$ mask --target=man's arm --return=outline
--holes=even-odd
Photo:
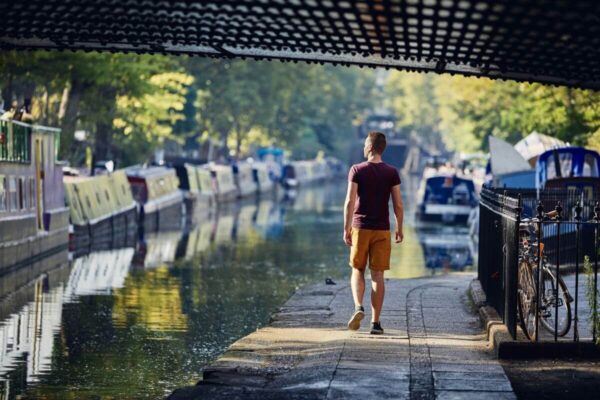
[[[392,196],[394,213],[395,215],[396,225],[395,240],[397,244],[403,241],[403,203],[399,184],[392,187]]]
[[[348,182],[348,188],[344,206],[344,227],[343,240],[348,246],[352,246],[352,237],[351,233],[352,223],[352,218],[354,210],[356,200],[357,196],[358,185],[354,182]]]

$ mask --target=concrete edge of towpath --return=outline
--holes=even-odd
[[[520,327],[517,327],[517,340],[514,340],[508,331],[497,311],[487,303],[486,295],[479,281],[476,277],[469,285],[469,295],[478,312],[482,324],[486,332],[488,342],[494,349],[496,356],[500,359],[530,359],[553,358],[567,358],[600,359],[600,347],[591,342],[551,342],[547,341],[531,342],[525,336]]]

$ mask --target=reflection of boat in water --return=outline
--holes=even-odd
[[[451,230],[446,230],[437,228],[435,229],[418,231],[418,238],[423,250],[426,266],[429,270],[443,270],[462,271],[473,265],[473,245],[467,232]]]
[[[269,201],[264,201],[259,204],[254,217],[255,230],[260,233],[265,239],[274,239],[279,237],[283,234],[285,210],[286,211],[285,203],[281,203]]]
[[[135,268],[152,268],[175,261],[178,255],[178,246],[182,236],[182,231],[165,231],[147,235],[144,241],[139,243],[132,263]]]
[[[69,271],[65,253],[63,259],[51,262],[47,259],[45,272],[26,282],[19,279],[12,292],[4,296],[0,302],[3,317],[0,326],[0,381],[0,390],[1,398],[11,399],[24,390],[27,384],[39,380],[39,375],[51,370],[54,339],[62,319],[62,307],[65,288],[64,283],[67,279]],[[11,276],[4,276],[3,281],[12,282]],[[17,375],[18,379],[11,379],[13,375]]]
[[[472,179],[458,177],[454,174],[445,174],[443,175],[434,175],[424,179],[419,190],[418,194],[420,201],[417,212],[417,216],[420,220],[427,221],[437,221],[453,223],[466,223],[471,211],[477,204],[475,189]]]
[[[113,289],[123,287],[125,279],[128,274],[134,253],[134,248],[124,248],[120,249],[93,252],[84,256],[74,260],[65,295],[68,300],[74,299],[77,296],[100,294],[110,294]]]

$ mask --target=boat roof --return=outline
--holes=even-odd
[[[569,146],[571,147],[566,147],[549,150],[540,155],[536,164],[536,187],[541,188],[548,179],[548,173],[547,168],[550,161],[554,159],[554,154],[557,153],[559,157],[559,163],[568,162],[565,166],[568,170],[566,172],[562,165],[560,170],[564,175],[565,171],[568,175],[563,178],[580,177],[584,176],[585,171],[584,164],[587,160],[585,159],[591,156],[596,162],[596,177],[600,168],[600,156],[597,152],[593,150],[575,146]],[[568,160],[564,157],[560,157],[562,155],[572,155]]]
[[[569,145],[562,140],[543,134],[534,131],[527,136],[516,143],[514,147],[522,156],[525,160],[531,160],[539,156],[546,151],[551,149],[565,147]]]
[[[440,173],[427,177],[426,179],[427,181],[435,179],[443,179],[450,178],[462,181],[472,182],[473,180],[470,178],[465,176],[461,176],[453,173]]]
[[[150,167],[135,165],[137,166],[132,166],[125,169],[127,176],[141,177],[142,178],[152,176],[165,175],[172,174],[174,170],[172,168],[161,166],[148,166]]]

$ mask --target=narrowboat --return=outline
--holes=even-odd
[[[178,177],[180,190],[184,192],[184,203],[185,217],[186,221],[193,223],[198,222],[199,219],[204,219],[210,214],[211,210],[215,203],[215,194],[210,170],[205,166],[185,163],[174,167]]]
[[[137,225],[137,209],[126,174],[124,170],[117,170],[109,175],[89,176],[64,176],[64,184],[67,204],[70,210],[71,234],[71,249],[78,255],[93,249],[96,250],[122,247],[134,244]]]
[[[138,205],[139,217],[139,224],[144,233],[152,232],[162,229],[178,229],[183,225],[184,207],[184,194],[179,188],[179,182],[175,169],[163,167],[144,167],[136,166],[127,168],[126,172],[133,196]]]
[[[62,164],[56,160],[58,151],[60,130],[3,119],[0,123],[0,274],[7,272],[66,249],[68,243],[69,211],[65,204],[64,189],[62,183]]]
[[[231,166],[221,165],[211,165],[211,171],[213,178],[216,183],[216,197],[218,203],[235,200],[238,196],[238,191],[235,185],[233,171]]]
[[[417,211],[417,217],[423,221],[437,221],[451,223],[466,223],[472,209],[477,205],[477,201],[474,184],[471,179],[459,177],[454,174],[445,174],[441,175],[433,175],[423,180],[418,194],[420,201]]]
[[[595,151],[579,147],[564,147],[547,151],[541,154],[536,163],[536,178],[537,198],[535,202],[529,201],[524,201],[522,214],[532,217],[536,215],[537,200],[541,201],[546,211],[553,210],[558,200],[562,200],[563,212],[563,219],[572,221],[575,217],[575,206],[578,202],[582,206],[581,221],[589,221],[593,219],[595,205],[600,197],[600,155]],[[560,226],[561,244],[560,258],[561,266],[566,266],[574,263],[576,251],[576,225],[571,223],[565,223]],[[594,232],[594,225],[585,223],[581,228],[581,255],[591,255],[595,253]],[[551,261],[555,262],[558,255],[555,251],[558,231],[556,226],[549,224],[544,226],[543,233],[547,249],[546,253]]]
[[[258,189],[257,182],[255,178],[255,171],[253,163],[247,162],[241,162],[232,166],[232,170],[234,174],[234,179],[235,185],[237,189],[237,194],[239,198],[247,197],[252,195],[256,195]]]
[[[262,162],[252,162],[252,168],[253,178],[256,189],[259,193],[266,193],[274,189],[274,182],[271,178],[268,165]]]
[[[283,165],[282,170],[281,176],[280,183],[286,190],[290,190],[296,188],[298,185],[298,181],[296,177],[296,172],[295,167],[293,163],[287,163]]]
[[[310,161],[304,160],[294,161],[291,164],[295,172],[295,175],[298,185],[303,185],[308,183],[313,180],[311,164]]]
[[[536,186],[538,189],[549,188],[574,188],[582,190],[600,190],[600,155],[595,151],[579,147],[564,147],[546,151],[539,156],[536,165]]]

